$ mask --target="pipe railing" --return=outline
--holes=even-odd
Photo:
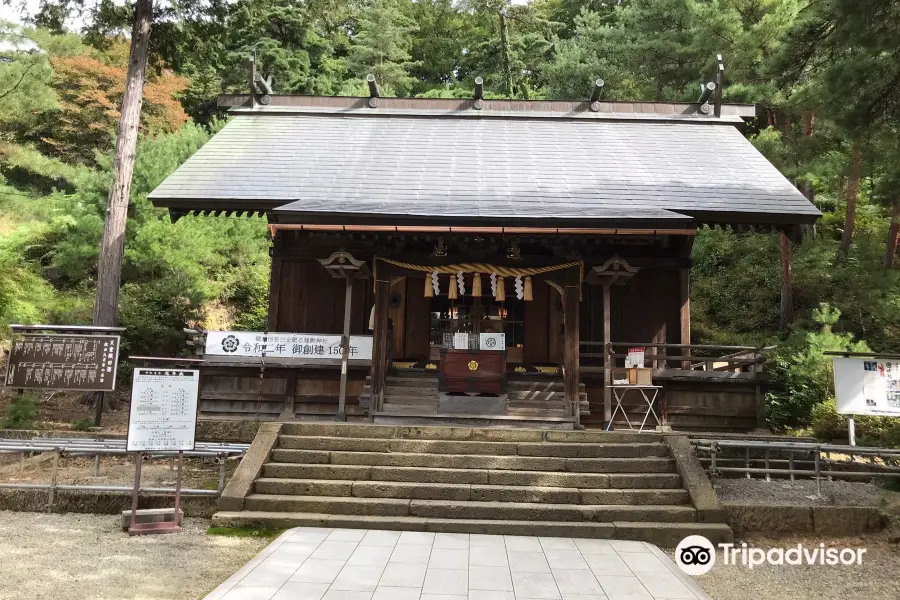
[[[11,439],[0,439],[0,454],[20,454],[20,473],[24,471],[26,454],[53,452],[53,461],[49,483],[0,483],[0,489],[48,490],[47,510],[52,510],[57,491],[87,491],[132,494],[135,486],[92,485],[82,484],[58,484],[59,462],[63,456],[78,457],[95,456],[94,475],[99,477],[101,456],[122,456],[134,453],[127,452],[125,439],[106,440],[93,440],[85,438],[33,438],[29,440]],[[229,458],[243,456],[249,448],[249,444],[198,442],[193,450],[184,451],[183,456],[191,458],[211,458],[219,467],[218,481],[216,490],[183,488],[179,492],[184,495],[218,497],[225,488],[226,464]],[[161,451],[142,454],[144,460],[170,459],[170,469],[174,467],[174,457],[178,456],[178,452]],[[174,494],[176,488],[156,487],[141,487],[137,493],[151,493]]]
[[[746,371],[757,372],[761,371],[766,360],[764,352],[775,347],[733,346],[697,344],[671,344],[647,342],[612,342],[607,345],[603,342],[583,341],[579,343],[583,348],[600,347],[600,352],[581,351],[580,357],[590,359],[603,359],[607,351],[611,360],[626,359],[627,353],[620,350],[624,348],[640,347],[645,349],[644,357],[647,365],[656,368],[668,368],[671,363],[677,368],[691,370],[714,371]]]

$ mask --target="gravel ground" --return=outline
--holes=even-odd
[[[0,600],[193,600],[201,598],[261,550],[271,540],[245,537],[208,536],[204,534],[210,522],[200,519],[185,519],[185,532],[174,534],[130,537],[119,529],[120,522],[115,515],[46,514],[0,511]]]
[[[749,543],[760,548],[789,547],[801,543],[809,547],[816,547],[824,541],[827,547],[867,548],[860,566],[763,566],[752,569],[730,565],[721,566],[719,560],[710,573],[695,579],[715,600],[832,600],[864,599],[869,600],[897,600],[900,596],[900,546],[886,542],[885,537],[866,537],[832,540],[792,538],[775,540],[755,539]]]
[[[853,506],[877,506],[900,505],[900,494],[886,490],[878,485],[866,482],[858,482],[839,480],[821,482],[822,499],[816,498],[816,482],[811,480],[796,480],[793,484],[788,480],[775,480],[768,482],[763,479],[748,479],[744,478],[720,479],[715,482],[715,488],[721,501],[726,502],[759,502],[767,504],[815,504]]]

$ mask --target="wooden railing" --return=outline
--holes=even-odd
[[[773,347],[733,346],[693,344],[673,344],[626,342],[612,342],[608,344],[601,342],[582,341],[580,354],[582,366],[603,366],[605,357],[604,350],[609,354],[613,368],[622,369],[628,348],[641,347],[645,349],[645,366],[652,369],[758,373],[762,371],[766,360],[764,352]]]

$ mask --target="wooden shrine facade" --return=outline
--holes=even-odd
[[[252,95],[225,97],[234,119],[149,196],[173,215],[256,212],[266,214],[273,240],[268,331],[311,334],[372,336],[372,359],[351,361],[344,367],[348,418],[414,423],[447,422],[525,424],[559,427],[605,423],[611,416],[610,388],[629,346],[644,346],[654,382],[662,386],[663,417],[672,428],[746,431],[764,426],[762,357],[758,349],[691,345],[690,300],[691,249],[698,226],[733,225],[786,229],[815,220],[819,212],[745,140],[737,129],[753,107],[697,104],[584,103],[274,96],[259,106]],[[225,418],[330,418],[335,415],[342,370],[340,361],[262,358],[241,360],[208,359],[200,400],[203,416]],[[345,252],[367,275],[349,282],[335,277],[322,264]]]

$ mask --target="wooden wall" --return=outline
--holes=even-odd
[[[345,286],[344,280],[333,278],[315,259],[280,259],[279,280],[277,287],[277,310],[274,322],[274,330],[284,332],[341,334],[343,329]],[[369,311],[372,305],[372,286],[360,280],[353,285],[351,334],[368,334]]]

